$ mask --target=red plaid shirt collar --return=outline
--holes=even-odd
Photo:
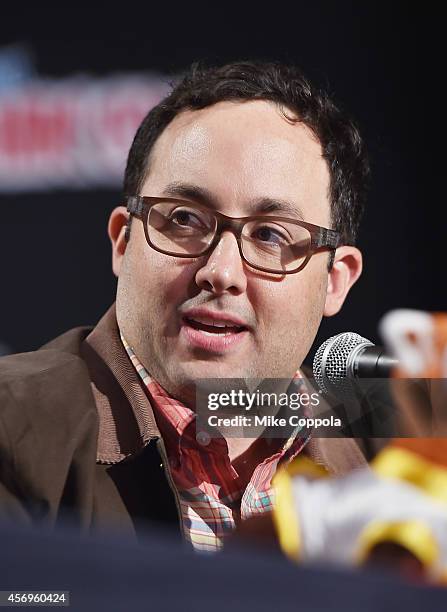
[[[154,409],[155,418],[166,448],[170,471],[180,502],[184,534],[194,548],[204,550],[216,550],[222,547],[224,537],[234,529],[238,520],[271,510],[274,502],[274,492],[270,484],[279,464],[288,463],[302,450],[309,438],[298,437],[298,430],[294,431],[287,441],[278,442],[277,450],[258,464],[244,490],[239,483],[238,474],[231,464],[226,440],[222,437],[212,438],[205,447],[196,440],[195,413],[180,402],[172,397],[152,378],[139,361],[133,350],[121,335],[122,342],[148,393]],[[303,378],[298,370],[295,378]]]

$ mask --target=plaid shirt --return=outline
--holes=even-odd
[[[263,460],[255,469],[245,489],[238,483],[238,474],[230,462],[227,443],[224,438],[212,438],[206,447],[196,441],[195,413],[177,400],[170,397],[162,387],[152,378],[141,364],[132,349],[121,335],[125,349],[147,390],[154,409],[157,424],[164,442],[169,462],[169,469],[179,498],[184,535],[194,549],[205,551],[215,551],[223,548],[223,539],[234,530],[238,521],[257,514],[271,511],[274,503],[274,490],[270,484],[279,464],[288,463],[301,451],[308,439],[297,437],[297,428],[287,441],[281,445],[278,451]],[[298,371],[295,378],[302,378]]]

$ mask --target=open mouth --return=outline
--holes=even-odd
[[[184,317],[185,324],[197,330],[209,335],[228,335],[240,333],[246,330],[247,328],[243,326],[238,326],[227,323],[214,322],[212,323],[186,317]]]

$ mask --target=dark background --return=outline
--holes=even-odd
[[[100,76],[129,71],[153,71],[176,75],[196,59],[219,62],[250,58],[286,60],[298,63],[314,81],[329,88],[357,121],[368,144],[373,168],[372,189],[358,244],[366,256],[364,273],[339,316],[324,321],[315,345],[334,333],[351,330],[378,341],[377,322],[391,308],[406,307],[433,310],[445,310],[443,248],[445,239],[443,182],[438,131],[443,121],[443,69],[436,27],[441,18],[429,4],[410,6],[406,3],[322,1],[310,3],[296,2],[291,7],[271,5],[237,8],[225,4],[185,9],[179,14],[174,6],[136,5],[125,3],[115,15],[107,5],[58,9],[43,5],[33,9],[9,8],[0,32],[0,46],[18,42],[25,43],[33,55],[38,76],[65,77],[78,73]],[[120,192],[103,190],[37,193],[0,197],[1,221],[0,261],[2,274],[0,339],[15,351],[31,350],[72,326],[95,323],[114,299],[115,286],[106,229],[109,211],[120,201]]]

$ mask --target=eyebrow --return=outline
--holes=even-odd
[[[178,197],[195,201],[205,206],[218,209],[219,207],[217,200],[209,190],[194,184],[179,182],[172,182],[167,185],[162,194],[169,197]],[[286,200],[268,197],[254,199],[249,205],[251,209],[251,215],[271,213],[278,213],[293,217],[304,221],[304,216],[300,208],[295,204]]]

